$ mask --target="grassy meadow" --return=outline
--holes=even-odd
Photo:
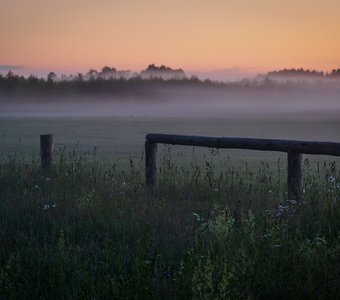
[[[159,187],[152,198],[144,192],[144,175],[143,146],[145,134],[149,132],[319,140],[340,141],[340,122],[286,122],[252,121],[248,123],[224,120],[153,119],[149,118],[63,119],[1,118],[0,126],[0,299],[340,299],[340,170],[338,157],[306,156],[303,163],[303,199],[287,199],[286,158],[284,154],[269,152],[202,149],[160,146],[158,157]],[[39,160],[39,135],[43,133],[53,133],[56,148],[53,168],[47,172],[41,170]]]
[[[54,143],[56,151],[61,148],[67,151],[90,152],[95,152],[97,158],[114,162],[125,167],[129,159],[140,159],[144,149],[145,137],[147,133],[165,133],[214,136],[266,138],[329,141],[340,142],[340,122],[333,119],[316,121],[305,121],[281,119],[262,119],[254,117],[246,120],[242,119],[216,118],[191,118],[141,117],[114,117],[50,118],[36,117],[27,118],[0,117],[0,158],[12,153],[20,153],[29,158],[39,156],[39,134],[54,134]],[[257,165],[261,162],[276,162],[279,157],[285,164],[285,154],[277,152],[268,152],[225,149],[220,151],[219,157],[231,159],[235,165],[248,163]],[[193,158],[193,151],[200,156],[209,154],[210,150],[206,149],[177,146],[172,146],[173,159],[178,159],[182,164]],[[310,161],[334,160],[336,157],[311,156]],[[164,149],[161,145],[159,148],[161,153]]]

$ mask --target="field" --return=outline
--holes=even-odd
[[[159,187],[153,198],[144,193],[144,177],[143,146],[145,134],[149,132],[176,133],[223,136],[238,136],[340,141],[340,122],[285,122],[253,120],[247,123],[217,119],[165,119],[147,118],[65,119],[1,118],[0,123],[1,132],[0,197],[0,299],[280,299],[336,299],[340,297],[340,206],[340,181],[339,158],[306,156],[303,164],[304,178],[303,200],[287,199],[285,154],[268,152],[225,150],[221,151],[161,146],[159,157]],[[48,172],[42,171],[38,160],[40,133],[54,133],[56,150],[54,167]]]
[[[92,152],[95,150],[97,158],[114,161],[124,166],[129,159],[139,159],[144,151],[145,134],[150,133],[165,133],[237,137],[251,137],[327,141],[340,142],[340,121],[309,121],[265,119],[253,118],[246,120],[214,118],[167,118],[145,117],[68,118],[4,118],[0,119],[0,157],[6,156],[10,153],[21,152],[26,156],[39,156],[39,134],[50,133],[54,135],[55,149],[64,148],[68,151]],[[229,156],[235,164],[275,161],[279,158],[284,162],[285,154],[270,152],[224,150],[220,152],[220,157],[225,158]],[[172,147],[173,156],[178,159],[182,157],[192,159],[193,148],[188,147]],[[323,157],[317,156],[310,159],[319,161],[337,159],[333,157]],[[195,151],[202,155],[211,152],[196,148]],[[164,148],[160,147],[160,152]]]

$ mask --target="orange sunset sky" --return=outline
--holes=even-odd
[[[250,74],[274,69],[298,67],[328,71],[340,67],[340,0],[150,0],[0,0],[0,70],[5,71],[9,68],[18,70],[23,69],[37,71],[56,71],[85,72],[91,68],[99,69],[105,65],[123,69],[140,70],[146,67],[149,63],[162,64],[192,72],[205,72],[216,70],[227,69]]]

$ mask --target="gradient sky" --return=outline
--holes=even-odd
[[[226,69],[237,72],[252,73],[272,69],[300,67],[329,71],[334,68],[340,68],[340,0],[158,0],[0,0],[0,69],[4,70],[7,66],[22,66],[30,69],[79,71],[84,72],[91,68],[99,69],[105,65],[123,69],[141,70],[151,63],[168,65],[176,68],[180,67],[187,71],[204,71]]]

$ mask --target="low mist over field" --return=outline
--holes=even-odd
[[[303,85],[292,88],[284,87],[228,87],[169,87],[144,90],[138,96],[138,91],[121,94],[112,94],[93,93],[78,95],[64,95],[56,96],[52,95],[38,96],[21,96],[14,99],[4,96],[0,97],[0,116],[5,117],[113,117],[181,117],[190,118],[215,117],[219,118],[223,117],[235,119],[260,118],[272,118],[304,120],[339,120],[340,110],[339,88],[329,88]]]

